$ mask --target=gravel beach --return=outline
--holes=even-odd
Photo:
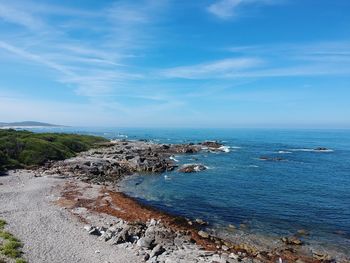
[[[83,228],[84,224],[81,222],[69,212],[52,203],[58,199],[58,194],[55,190],[64,180],[51,177],[34,177],[30,171],[23,170],[16,172],[10,171],[8,176],[0,176],[0,218],[4,219],[8,222],[7,229],[22,241],[24,245],[23,249],[25,258],[30,262],[40,263],[55,262],[55,263],[64,262],[70,263],[75,262],[93,263],[102,262],[118,263],[127,262],[142,262],[141,258],[137,257],[129,251],[100,241],[93,236],[88,235]]]

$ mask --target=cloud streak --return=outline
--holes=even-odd
[[[238,16],[239,16],[239,9],[243,8],[247,6],[267,5],[271,5],[276,4],[281,2],[282,1],[274,0],[216,0],[215,2],[207,7],[208,12],[212,14],[221,19],[226,20],[234,18]]]
[[[254,68],[263,63],[261,60],[254,58],[229,58],[227,59],[219,60],[211,62],[188,66],[177,67],[169,69],[163,71],[163,75],[170,78],[185,78],[189,79],[212,78],[219,78],[227,74],[234,74],[250,68]]]
[[[36,4],[30,1],[22,2],[13,1],[9,3],[0,0],[0,18],[10,25],[22,26],[21,34],[17,29],[16,34],[9,33],[5,40],[0,38],[0,49],[15,56],[20,60],[40,65],[56,72],[56,81],[73,86],[79,95],[90,97],[116,92],[121,88],[128,85],[128,81],[142,78],[142,73],[134,67],[132,61],[135,57],[135,53],[146,49],[145,39],[150,39],[147,28],[152,26],[156,14],[162,11],[166,4],[158,4],[158,1],[145,1],[141,4],[134,4],[127,1],[120,1],[102,6],[93,12],[70,7],[65,7],[48,4]],[[96,37],[82,38],[73,36],[78,31],[96,35]],[[96,31],[89,29],[96,24],[105,25]],[[71,22],[79,20],[79,25]],[[60,19],[52,19],[60,16]]]
[[[192,65],[181,66],[167,69],[162,72],[163,76],[170,78],[195,79],[224,79],[251,78],[271,77],[306,76],[335,75],[345,75],[350,74],[350,46],[348,42],[319,42],[321,43],[299,44],[286,44],[267,46],[242,46],[232,47],[227,50],[232,53],[230,58],[217,61],[213,61]],[[232,58],[233,53],[237,58]]]

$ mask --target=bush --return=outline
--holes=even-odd
[[[27,131],[19,131],[8,129],[10,130],[0,130],[0,170],[25,167],[35,165],[41,165],[50,160],[60,160],[72,157],[78,153],[89,149],[100,143],[106,142],[107,140],[101,137],[72,134],[48,133],[35,133]]]

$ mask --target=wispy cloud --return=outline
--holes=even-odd
[[[211,78],[219,78],[227,74],[234,74],[250,68],[253,68],[261,64],[262,64],[262,60],[254,58],[229,58],[226,59],[205,63],[189,66],[185,66],[177,67],[169,69],[163,71],[163,75],[167,77],[182,78],[195,79],[204,78],[202,79]]]
[[[40,65],[56,72],[56,80],[74,87],[78,94],[90,97],[97,96],[101,94],[112,93],[127,85],[127,81],[142,78],[142,74],[133,65],[134,53],[145,50],[150,38],[149,31],[156,19],[156,15],[165,8],[166,0],[161,4],[156,1],[146,0],[136,4],[128,1],[120,1],[103,5],[94,12],[76,8],[42,3],[38,4],[31,1],[26,2],[14,0],[10,2],[0,0],[0,18],[10,25],[22,26],[21,34],[8,32],[9,35],[0,37],[0,49],[10,54],[17,56],[19,61],[25,61]],[[89,33],[97,36],[86,38],[81,36],[75,37],[77,31]],[[91,30],[95,24],[105,25],[97,29]],[[74,23],[79,19],[79,25]],[[61,19],[52,19],[57,17]]]
[[[335,75],[343,75],[350,74],[350,46],[348,42],[322,42],[318,43],[298,44],[287,44],[260,46],[237,46],[227,49],[231,52],[230,58],[218,61],[212,61],[195,65],[174,67],[163,71],[163,75],[170,78],[199,79],[216,79],[249,78],[272,77]],[[237,57],[232,59],[232,54]]]
[[[245,6],[268,5],[276,4],[282,2],[279,0],[216,0],[215,2],[207,7],[208,12],[209,12],[214,15],[221,19],[229,19],[237,17],[239,14],[239,9],[245,7]]]

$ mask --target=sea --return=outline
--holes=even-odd
[[[303,238],[305,242],[330,247],[349,254],[350,248],[350,130],[254,129],[161,129],[93,128],[68,128],[55,128],[33,129],[37,131],[68,132],[97,135],[112,139],[123,139],[134,140],[145,139],[158,143],[195,143],[210,140],[217,141],[225,145],[224,152],[205,152],[172,156],[179,165],[196,163],[205,165],[208,169],[197,173],[184,174],[176,171],[150,175],[134,175],[126,178],[118,185],[122,191],[144,203],[172,214],[185,217],[193,220],[199,218],[209,222],[209,229],[222,233],[230,226],[238,229],[243,226],[248,233],[276,238],[293,235],[302,229],[310,234]],[[321,147],[328,150],[316,150]]]

